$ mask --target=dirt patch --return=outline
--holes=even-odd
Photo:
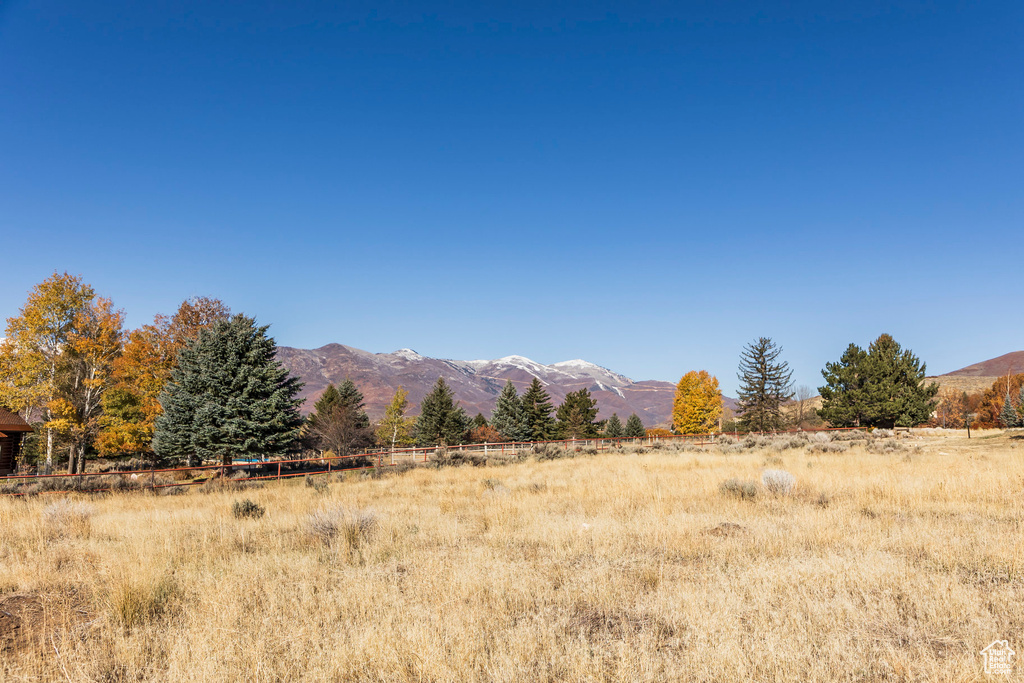
[[[13,594],[0,599],[0,652],[5,655],[44,647],[48,638],[87,626],[98,617],[82,607],[76,591],[50,597],[27,593]]]

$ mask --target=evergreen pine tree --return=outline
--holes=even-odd
[[[351,379],[347,379],[338,386],[338,401],[339,405],[352,412],[355,423],[357,428],[366,429],[370,428],[370,423],[365,407],[364,397]]]
[[[936,404],[934,397],[938,392],[938,385],[934,383],[925,386],[926,367],[910,350],[902,350],[899,344],[888,334],[882,334],[869,346],[867,368],[868,380],[865,385],[867,421],[869,425],[891,429],[895,426],[914,426],[929,421]]]
[[[818,414],[835,427],[876,427],[913,426],[927,421],[935,408],[938,385],[934,383],[926,386],[924,382],[926,372],[925,365],[909,350],[903,350],[889,334],[882,334],[864,351],[852,343],[837,363],[828,363],[822,373],[828,384],[818,389],[823,401]]]
[[[332,412],[340,403],[341,398],[337,388],[333,383],[330,383],[315,403],[313,412],[307,417],[306,424],[309,431],[324,423]]]
[[[489,426],[489,422],[482,413],[478,412],[478,414],[471,420],[470,425],[471,430]]]
[[[298,409],[301,402],[295,397],[302,385],[297,378],[290,376],[276,359],[276,343],[266,333],[268,326],[256,326],[254,318],[236,314],[228,321],[221,320],[204,329],[180,351],[178,362],[159,400],[164,412],[156,422],[153,447],[159,456],[192,463],[213,458],[229,465],[233,458],[284,455],[292,450],[298,439],[302,422]]]
[[[836,427],[860,427],[866,420],[866,386],[868,379],[868,353],[852,342],[837,363],[826,363],[826,368],[821,372],[827,383],[818,389],[822,400],[822,407],[817,411],[821,418]]]
[[[549,440],[554,437],[556,429],[555,421],[552,415],[553,409],[550,397],[544,388],[539,379],[535,377],[530,386],[521,398],[522,405],[528,430],[528,434],[524,440],[540,441]]]
[[[362,394],[350,379],[346,379],[339,387],[330,383],[314,406],[314,412],[307,418],[306,433],[313,446],[333,452],[338,455],[347,456],[355,449],[368,446],[373,442],[369,419],[364,409],[364,399]]]
[[[627,420],[624,431],[624,436],[632,438],[642,438],[647,435],[645,428],[641,420],[637,414],[633,412]]]
[[[620,419],[616,413],[614,413],[607,421],[604,432],[605,435],[610,438],[617,438],[623,436],[624,432],[624,428]]]
[[[441,376],[439,377],[432,390],[421,402],[421,412],[416,425],[417,441],[422,445],[456,445],[463,442],[469,421],[463,408],[455,404],[453,392]]]
[[[597,427],[594,421],[598,412],[596,405],[596,400],[592,398],[588,389],[583,388],[575,392],[568,393],[556,412],[558,432],[563,438],[572,439],[593,437],[597,435]]]
[[[781,429],[784,423],[781,407],[784,402],[792,397],[791,384],[792,371],[788,368],[788,363],[778,361],[782,351],[770,338],[760,337],[756,343],[747,345],[742,352],[738,376],[741,382],[739,393],[739,408],[738,412],[745,427],[752,431],[769,431]]]
[[[1004,428],[1015,428],[1021,426],[1021,420],[1011,395],[1007,394],[999,419]]]
[[[502,439],[506,441],[530,441],[532,434],[524,407],[511,380],[508,380],[498,397],[491,419],[491,426],[500,434]]]

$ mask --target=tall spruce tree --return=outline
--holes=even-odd
[[[607,421],[604,432],[605,435],[610,438],[617,438],[623,436],[624,430],[623,424],[617,414],[615,412]]]
[[[645,428],[639,416],[633,412],[627,420],[624,430],[624,436],[632,438],[642,438],[647,435]]]
[[[745,427],[752,431],[769,431],[781,429],[785,422],[781,409],[782,404],[793,396],[791,379],[792,373],[785,361],[779,361],[782,349],[769,338],[761,337],[755,343],[747,345],[742,352],[738,376],[741,383],[739,391],[739,408],[738,412]]]
[[[522,395],[521,400],[528,430],[527,439],[534,441],[542,441],[554,438],[556,431],[556,424],[552,415],[553,409],[551,399],[538,378],[535,377],[526,392]]]
[[[925,385],[926,366],[909,350],[904,350],[889,334],[882,334],[871,344],[866,352],[851,343],[838,364],[828,364],[822,372],[827,384],[819,389],[823,402],[819,415],[833,425],[839,427],[854,426],[891,428],[895,426],[914,426],[928,421],[936,405],[935,396],[938,392],[938,384]]]
[[[511,380],[508,380],[498,397],[491,419],[491,426],[500,434],[502,439],[506,441],[526,441],[531,440],[532,431],[527,421],[527,415],[524,409],[523,404]]]
[[[1021,421],[1017,406],[1015,406],[1013,398],[1010,394],[1007,394],[999,420],[1004,428],[1015,428],[1021,426]]]
[[[162,457],[192,463],[213,458],[229,465],[233,458],[284,455],[292,450],[299,438],[302,421],[298,409],[301,402],[295,397],[303,384],[288,373],[276,359],[276,343],[266,333],[269,326],[257,326],[254,319],[243,315],[235,315],[229,320],[216,322],[203,330],[179,352],[178,363],[160,397],[163,414],[155,421],[154,450]]]
[[[598,412],[596,405],[596,400],[592,398],[588,389],[583,388],[575,392],[568,393],[563,402],[556,411],[558,432],[563,438],[570,439],[593,437],[597,435],[597,426],[594,422]]]
[[[457,405],[454,399],[454,394],[443,378],[439,377],[432,390],[421,402],[421,412],[416,424],[417,441],[422,445],[457,445],[463,442],[469,424],[469,420],[463,408]]]

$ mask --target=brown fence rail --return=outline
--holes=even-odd
[[[0,486],[7,484],[27,485],[48,480],[83,482],[95,477],[121,477],[127,479],[132,489],[151,490],[204,484],[220,475],[222,479],[235,470],[259,470],[260,474],[231,480],[240,483],[255,481],[278,480],[309,475],[316,475],[395,467],[399,458],[414,462],[427,462],[430,455],[438,450],[438,446],[367,451],[357,454],[284,460],[246,461],[229,464],[214,464],[184,467],[158,468],[130,471],[88,472],[72,474],[19,474],[0,477]],[[736,438],[804,433],[853,431],[861,428],[820,428],[814,429],[765,432],[734,432],[728,433],[568,439],[543,441],[482,443],[447,446],[446,451],[464,452],[469,451],[495,455],[528,450],[541,445],[554,445],[567,451],[593,447],[600,451],[627,444],[640,446],[681,440],[696,445],[712,445],[724,435]],[[120,487],[88,488],[73,485],[39,492],[17,491],[0,491],[0,495],[21,496],[48,493],[76,492],[93,493],[112,491]],[[187,481],[157,482],[157,475],[181,472],[210,473],[209,477]],[[346,467],[341,466],[360,459],[376,459],[376,464]]]

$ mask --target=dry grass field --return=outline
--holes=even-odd
[[[695,451],[670,448],[483,467],[423,468],[378,479],[353,476],[318,489],[296,481],[247,490],[164,496],[130,493],[100,497],[0,499],[0,678],[9,681],[642,681],[970,681],[985,680],[979,651],[998,637],[1024,646],[1024,496],[1024,443],[1001,434],[970,439],[935,434],[902,441],[857,442],[844,452],[819,452],[793,440]],[[741,485],[767,469],[785,469],[797,479],[789,495]],[[247,497],[267,510],[261,518],[236,518],[231,506]],[[731,493],[720,488],[730,478],[741,481]]]

